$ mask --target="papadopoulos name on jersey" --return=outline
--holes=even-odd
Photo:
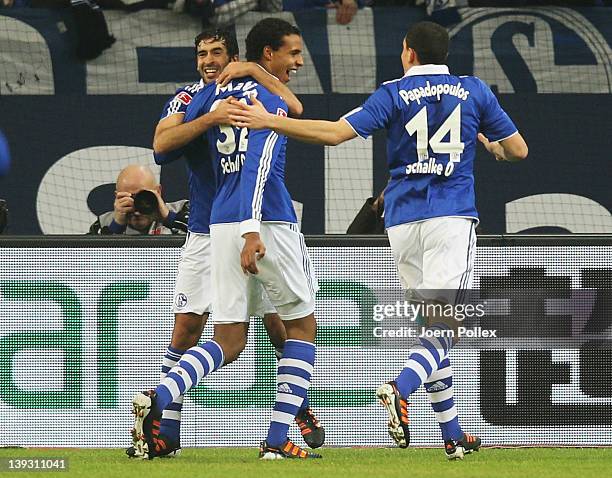
[[[391,178],[385,190],[385,226],[389,228],[398,225],[437,217],[452,216],[478,218],[475,201],[473,167],[478,133],[482,132],[491,142],[505,139],[518,131],[501,107],[489,87],[476,77],[450,75],[447,65],[431,65],[412,66],[402,78],[383,83],[362,106],[345,115],[344,119],[359,136],[366,138],[379,129],[387,129],[387,160]]]
[[[426,81],[426,86],[415,88],[408,90],[400,89],[398,93],[407,106],[411,102],[415,102],[420,105],[421,103],[421,98],[434,97],[439,101],[442,95],[449,95],[454,96],[464,101],[467,99],[470,92],[462,87],[460,82],[456,85],[447,83],[439,84],[432,86],[429,81]]]

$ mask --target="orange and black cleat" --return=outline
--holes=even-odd
[[[316,453],[307,451],[294,444],[288,439],[283,445],[276,447],[269,446],[266,441],[261,442],[259,450],[259,458],[263,460],[296,459],[319,459],[323,457]]]
[[[314,414],[311,408],[309,407],[299,411],[297,416],[295,417],[295,421],[300,429],[301,434],[306,444],[311,448],[319,448],[324,444],[325,438],[325,429],[321,425],[319,421]]]
[[[481,444],[481,439],[474,435],[465,432],[460,440],[445,440],[445,450],[448,460],[463,459],[465,455],[475,451],[479,451]]]
[[[447,459],[452,460],[463,459],[465,454],[463,446],[457,441],[453,440],[445,440],[445,451]]]
[[[463,436],[458,442],[464,449],[464,453],[468,454],[474,451],[475,452],[479,451],[481,444],[481,439],[474,435],[464,432]]]
[[[146,391],[135,395],[132,401],[132,413],[135,417],[134,427],[131,432],[132,438],[132,446],[125,451],[130,458],[143,459],[153,459],[156,455],[156,450],[155,440],[159,433],[159,429],[161,417],[155,411],[155,404],[156,396],[154,391]]]
[[[410,438],[408,412],[408,404],[405,398],[400,393],[396,386],[395,382],[391,381],[380,386],[377,391],[377,396],[380,402],[386,409],[389,415],[388,430],[391,437],[400,448],[407,448],[409,444]]]
[[[153,436],[149,452],[151,449],[155,451],[149,458],[155,457],[158,458],[175,458],[181,455],[182,450],[180,444],[175,442],[169,438],[159,434],[159,422],[155,419],[153,422]],[[136,455],[136,449],[133,445],[126,449],[127,456],[131,458],[138,458]]]
[[[180,444],[175,442],[169,438],[157,433],[157,437],[154,437],[153,441],[155,446],[155,456],[159,458],[174,458],[180,455],[182,450]]]

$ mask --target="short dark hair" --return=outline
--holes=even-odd
[[[415,24],[408,30],[405,39],[407,46],[416,52],[418,59],[421,64],[445,64],[448,56],[449,42],[449,36],[447,31],[444,27],[432,22],[423,21]]]
[[[265,18],[257,23],[250,31],[246,38],[246,60],[255,62],[261,59],[265,47],[269,46],[276,51],[283,45],[283,37],[290,35],[301,35],[300,30],[295,26],[283,20],[275,18]]]
[[[239,47],[234,33],[228,29],[206,29],[196,36],[194,42],[197,55],[197,48],[201,41],[211,40],[216,41],[221,41],[226,47],[229,57],[231,58],[239,55]]]

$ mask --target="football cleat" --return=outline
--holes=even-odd
[[[481,446],[481,439],[474,435],[468,433],[464,433],[462,438],[456,442],[463,447],[465,455],[473,452],[478,452]]]
[[[160,434],[157,439],[154,436],[153,442],[155,446],[155,457],[160,458],[175,458],[179,456],[182,452],[180,444],[177,444]],[[131,446],[126,449],[126,453],[128,457],[132,458],[136,458],[136,448],[133,446]]]
[[[377,391],[377,396],[380,402],[386,409],[389,415],[388,427],[390,436],[400,448],[407,448],[410,441],[409,423],[407,406],[408,406],[406,399],[402,397],[395,383],[391,381],[380,386]]]
[[[168,437],[159,434],[156,438],[154,437],[155,452],[155,456],[159,458],[174,458],[179,456],[182,452],[180,444],[175,442]]]
[[[316,453],[307,451],[294,444],[288,439],[284,444],[279,447],[272,447],[268,445],[266,441],[261,442],[259,450],[259,458],[263,460],[297,459],[319,459],[323,457]]]
[[[452,440],[445,440],[445,451],[447,459],[451,460],[462,459],[464,458],[465,451],[462,445],[461,445],[459,441]]]
[[[309,407],[299,411],[297,416],[295,417],[295,421],[299,427],[302,436],[306,444],[312,449],[321,447],[324,443],[325,439],[325,429],[320,424],[310,407]]]
[[[155,395],[154,391],[145,391],[147,392],[137,393],[132,400],[132,412],[135,417],[134,427],[131,432],[132,436],[132,446],[125,451],[129,457],[139,459],[153,459],[156,455],[156,449],[155,440],[159,434],[161,416],[155,416]]]

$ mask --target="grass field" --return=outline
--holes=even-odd
[[[486,449],[468,456],[463,461],[447,462],[442,450],[426,449],[323,449],[323,460],[300,461],[261,462],[256,459],[256,450],[243,448],[208,448],[204,449],[186,449],[179,458],[148,461],[136,461],[127,459],[122,450],[112,449],[0,449],[0,460],[6,469],[6,458],[30,458],[57,457],[66,458],[70,469],[59,476],[98,478],[116,477],[145,478],[221,477],[226,478],[264,477],[298,478],[352,477],[400,477],[404,478],[423,477],[449,478],[458,477],[518,477],[523,478],[566,477],[579,478],[612,476],[612,449]],[[0,476],[47,476],[47,472],[24,472],[4,473],[0,472]]]

